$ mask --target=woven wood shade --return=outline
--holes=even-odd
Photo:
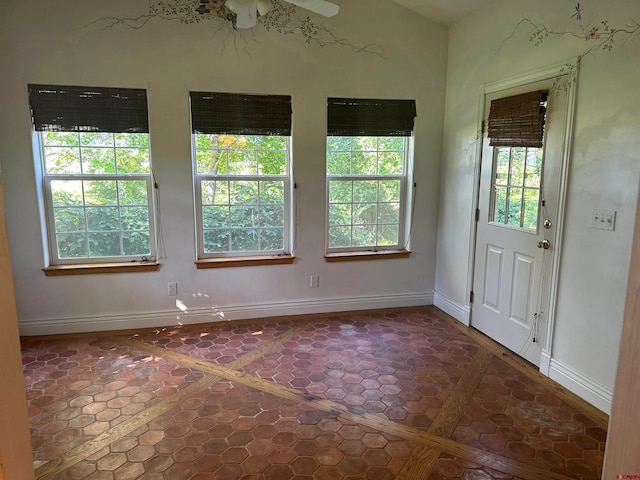
[[[291,97],[283,95],[257,95],[201,92],[191,92],[192,133],[213,134],[261,135],[290,136],[292,114]]]
[[[545,104],[549,91],[536,91],[524,94],[498,99],[491,102],[488,126],[488,134],[491,146],[518,147],[542,147],[546,110]]]
[[[328,136],[410,136],[414,128],[414,120],[416,116],[415,100],[348,99],[344,98],[328,98]]]
[[[75,131],[125,133],[149,133],[146,89],[136,89],[69,86],[29,85],[29,98],[35,131]]]

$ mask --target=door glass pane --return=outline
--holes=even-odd
[[[542,148],[510,147],[496,147],[494,151],[493,164],[494,179],[491,202],[492,208],[490,222],[536,231],[537,228],[540,197],[540,189],[543,163]]]

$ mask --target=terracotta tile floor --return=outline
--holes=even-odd
[[[606,416],[537,374],[535,370],[477,333],[460,326],[433,306],[320,316],[221,323],[112,334],[24,338],[22,346],[36,478],[49,480],[206,480],[258,479],[278,480],[497,479],[600,479],[606,433]]]

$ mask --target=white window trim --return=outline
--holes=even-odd
[[[36,174],[40,177],[41,190],[39,194],[41,205],[41,210],[45,214],[40,218],[43,223],[43,239],[46,245],[45,252],[48,256],[45,260],[45,264],[51,266],[93,264],[108,264],[126,262],[137,262],[155,261],[157,249],[157,239],[155,223],[155,194],[153,186],[151,160],[151,148],[149,145],[149,162],[150,174],[50,174],[46,173],[46,159],[43,132],[34,132],[34,144],[38,149]],[[150,253],[146,255],[92,257],[66,258],[60,259],[58,256],[54,214],[53,199],[50,186],[51,182],[56,180],[60,181],[69,180],[79,181],[120,180],[144,180],[147,184]]]
[[[280,256],[292,254],[293,210],[292,203],[293,193],[292,184],[291,137],[285,135],[286,148],[285,155],[286,163],[284,175],[223,175],[201,174],[197,172],[197,163],[195,134],[191,134],[192,148],[192,162],[194,190],[194,213],[196,221],[196,244],[197,260],[202,260],[220,258],[234,258],[264,256]],[[204,252],[204,238],[202,192],[202,181],[268,181],[270,180],[283,181],[284,185],[284,214],[283,237],[283,248],[278,250],[233,251],[212,253]]]
[[[411,218],[413,211],[411,204],[414,192],[412,180],[413,176],[413,136],[404,137],[403,175],[334,175],[326,173],[327,152],[325,152],[325,178],[326,182],[325,191],[325,250],[327,254],[347,252],[379,252],[409,249],[411,228]],[[329,186],[331,180],[357,181],[362,180],[391,180],[400,179],[400,220],[398,224],[399,231],[398,236],[398,244],[394,245],[374,246],[336,247],[330,247],[329,224]]]

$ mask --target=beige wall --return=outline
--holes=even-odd
[[[0,20],[0,44],[10,48],[0,59],[0,105],[0,159],[6,176],[7,223],[13,261],[18,314],[23,333],[45,333],[216,320],[212,307],[231,318],[430,303],[434,288],[438,187],[446,75],[447,29],[386,1],[352,0],[343,3],[340,14],[322,22],[340,37],[350,39],[356,47],[375,43],[381,55],[353,51],[349,46],[306,44],[299,34],[283,35],[258,28],[245,32],[216,31],[216,23],[185,25],[175,21],[153,20],[140,30],[120,26],[105,30],[100,22],[87,27],[94,20],[108,16],[134,17],[145,11],[147,2],[87,2],[82,0],[5,2]],[[75,277],[45,277],[41,271],[44,261],[33,161],[27,91],[27,83],[137,87],[148,89],[151,149],[155,176],[160,186],[160,210],[166,254],[159,272]],[[291,94],[293,102],[293,161],[298,189],[298,219],[294,265],[202,270],[195,270],[194,231],[188,91],[206,91]],[[343,96],[416,99],[415,180],[418,184],[410,259],[326,264],[324,259],[325,201],[324,158],[326,127],[326,97]],[[190,309],[185,315],[175,307],[175,298],[167,296],[167,282],[178,281],[179,298]],[[309,275],[320,275],[320,288],[309,289]]]
[[[4,211],[5,211],[1,171],[0,174],[0,332],[0,395],[1,399],[0,404],[0,480],[8,479],[27,480],[34,478],[27,414],[24,379],[22,369],[11,268],[6,232]]]
[[[583,58],[578,87],[574,135],[568,185],[562,262],[560,266],[559,291],[550,372],[551,377],[605,410],[609,410],[615,375],[619,339],[621,331],[640,165],[637,133],[640,129],[640,91],[637,87],[640,70],[637,53],[640,46],[640,31],[625,41],[624,35],[616,35],[612,50],[597,50]],[[572,18],[575,2],[498,0],[454,26],[450,34],[445,124],[444,161],[442,167],[436,286],[436,297],[441,296],[464,313],[468,308],[469,253],[471,241],[471,217],[473,202],[475,155],[479,95],[483,84],[518,76],[530,71],[573,60],[593,44],[585,39],[586,29],[595,26],[603,32],[602,21],[608,21],[611,28],[624,28],[640,16],[640,2],[629,0],[595,0],[583,6],[582,23]],[[592,229],[589,220],[594,209],[617,211],[616,231],[612,232]],[[531,39],[532,30],[526,22],[515,28],[526,18],[553,32],[567,32],[562,35],[545,37],[538,47]]]

